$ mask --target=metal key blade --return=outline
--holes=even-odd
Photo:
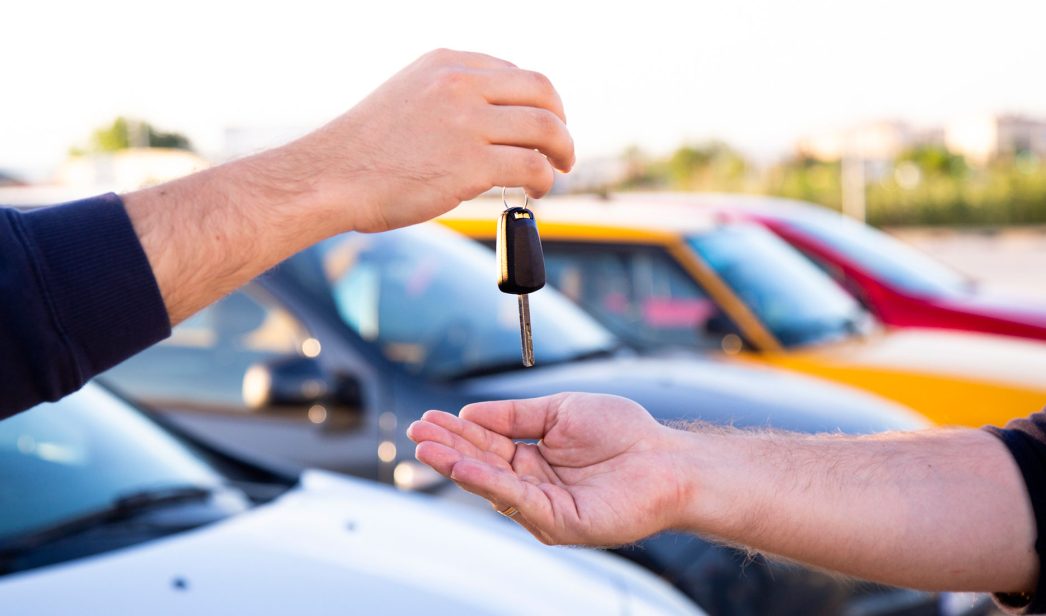
[[[522,352],[522,362],[525,367],[532,367],[534,363],[533,345],[529,304],[529,299],[527,294],[519,294],[518,298]]]

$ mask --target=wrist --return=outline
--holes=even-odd
[[[227,164],[227,169],[220,168],[234,181],[221,183],[230,187],[238,199],[269,220],[286,225],[308,235],[308,239],[315,241],[347,230],[352,226],[345,220],[344,207],[338,209],[323,182],[324,166],[309,147],[300,147],[298,141]]]
[[[272,170],[278,190],[296,198],[301,209],[322,222],[325,237],[349,231],[364,232],[389,229],[379,204],[389,201],[387,194],[390,179],[394,174],[388,171],[382,172],[360,161],[374,160],[373,147],[368,147],[353,136],[363,132],[353,113],[349,112],[325,126],[286,145],[260,154],[267,170]]]
[[[746,525],[745,508],[736,506],[736,495],[745,491],[742,482],[746,474],[743,453],[747,440],[744,435],[727,433],[720,427],[708,426],[689,429],[673,429],[671,437],[677,465],[676,472],[681,479],[678,491],[681,500],[676,508],[674,528],[678,530],[729,539],[736,536],[736,527]]]

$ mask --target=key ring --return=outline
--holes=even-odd
[[[508,204],[506,195],[507,187],[502,187],[502,198],[505,209],[509,209],[514,206]],[[524,190],[524,202],[521,208],[526,209],[529,203],[529,197]]]

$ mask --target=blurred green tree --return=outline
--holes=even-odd
[[[768,170],[762,182],[762,192],[773,195],[818,203],[837,210],[841,208],[841,170],[839,161],[821,161],[807,156],[797,156],[780,161]]]
[[[70,155],[75,156],[92,153],[110,153],[134,147],[172,148],[192,151],[193,147],[189,139],[180,133],[160,131],[147,122],[119,116],[109,125],[97,129],[92,133],[86,148],[74,147],[70,149]]]
[[[881,161],[869,179],[866,191],[868,222],[874,225],[965,225],[988,226],[1027,224],[1046,224],[1046,160],[1030,154],[999,158],[983,165],[974,165],[942,145],[923,145],[904,151],[891,161]],[[624,178],[612,188],[620,190],[663,190],[753,192],[803,200],[838,210],[841,206],[841,167],[839,161],[824,161],[799,154],[784,159],[770,166],[757,168],[727,144],[713,141],[697,145],[683,145],[667,156],[651,157],[634,146],[624,153],[626,172]]]
[[[737,190],[742,189],[749,165],[744,156],[722,141],[711,141],[698,145],[688,145],[678,148],[669,158],[666,163],[666,169],[670,185],[675,189],[690,190]]]
[[[663,189],[667,187],[663,163],[653,159],[635,145],[628,147],[621,156],[625,164],[624,176],[614,188],[623,190],[652,190]]]
[[[914,147],[900,154],[894,162],[899,163],[910,162],[915,164],[920,171],[928,175],[939,175],[955,177],[962,177],[968,172],[968,166],[963,156],[952,152],[942,145],[924,145]]]

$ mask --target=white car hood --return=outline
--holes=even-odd
[[[545,547],[514,527],[481,513],[421,496],[401,494],[390,488],[321,471],[307,471],[300,485],[271,503],[216,524],[122,550],[0,578],[0,604],[5,612],[23,614],[66,614],[70,613],[203,614],[402,614],[694,614],[698,611],[680,594],[650,574],[614,557],[584,550]]]

